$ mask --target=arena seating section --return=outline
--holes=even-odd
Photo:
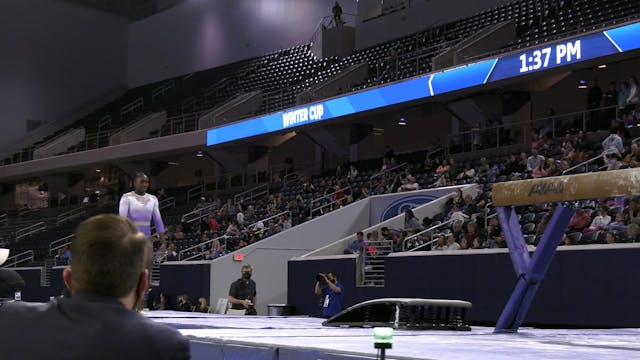
[[[88,134],[87,141],[70,148],[70,152],[108,146],[108,132],[120,128],[150,112],[166,110],[170,120],[159,133],[154,133],[149,136],[163,136],[197,129],[197,113],[212,109],[239,94],[254,91],[261,91],[265,94],[260,113],[271,112],[295,105],[295,96],[302,91],[335,75],[349,65],[367,62],[369,66],[369,76],[363,83],[343,91],[356,90],[429,72],[432,57],[442,50],[462,40],[482,28],[508,20],[514,20],[517,24],[517,39],[498,52],[548,41],[571,33],[588,31],[634,17],[640,10],[639,1],[625,0],[600,1],[590,0],[516,1],[455,22],[439,25],[411,35],[358,51],[342,59],[333,58],[317,59],[311,53],[309,44],[279,51],[259,57],[131,89],[121,97],[79,120],[67,128],[50,135],[32,146],[2,160],[2,165],[33,159],[33,151],[39,145],[61,134],[69,128],[84,126]],[[393,61],[390,53],[393,48],[397,60]]]

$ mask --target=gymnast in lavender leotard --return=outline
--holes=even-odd
[[[162,239],[165,231],[159,209],[159,203],[156,196],[146,193],[149,185],[149,179],[144,173],[137,173],[134,179],[134,184],[135,190],[124,194],[120,200],[119,211],[119,215],[131,219],[136,225],[140,232],[144,233],[147,237],[151,237],[151,221],[152,219],[158,234]]]

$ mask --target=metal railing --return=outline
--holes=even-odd
[[[210,215],[209,214],[210,210],[215,207],[215,204],[210,204],[201,208],[195,209],[192,211],[183,215],[182,217],[182,221],[188,223],[201,220],[203,218]]]
[[[482,149],[493,148],[504,146],[518,144],[524,144],[530,142],[531,129],[538,128],[544,129],[551,134],[552,138],[558,138],[564,135],[561,131],[562,129],[574,127],[577,123],[581,129],[586,132],[592,130],[588,124],[590,120],[602,116],[610,116],[617,119],[619,114],[619,110],[618,106],[607,106],[594,109],[553,115],[507,124],[478,128],[450,134],[446,147],[447,154],[452,153],[451,148],[453,147],[457,148],[457,152],[462,152],[475,151],[478,146],[482,145]]]
[[[342,202],[346,197],[346,189],[352,194],[351,185],[346,187],[342,188],[333,192],[329,194],[324,195],[318,198],[311,200],[310,205],[310,216],[313,217],[313,214],[317,211],[333,205],[339,202]],[[334,199],[334,195],[335,195],[341,192],[345,194],[345,198],[338,199]],[[326,203],[314,208],[314,204],[322,201],[325,201],[330,199],[330,203]]]
[[[188,203],[193,197],[200,196],[204,193],[205,186],[204,188],[204,184],[199,184],[201,185],[197,185],[194,187],[189,189],[187,192],[186,199]]]
[[[169,197],[159,202],[159,209],[162,210],[168,208],[175,207],[176,203],[176,201],[174,197]]]
[[[420,248],[428,244],[433,240],[434,231],[439,228],[447,226],[453,223],[452,219],[447,221],[439,224],[423,230],[404,239],[402,246],[403,251],[412,251],[417,248]],[[420,237],[424,234],[430,233],[430,241],[415,248],[407,249],[407,243],[411,240]]]
[[[8,226],[8,214],[5,213],[5,214],[0,215],[0,225],[1,227],[5,227]]]
[[[42,231],[46,230],[46,224],[43,222],[38,222],[27,227],[16,230],[15,239],[18,240],[25,237],[29,236]]]
[[[387,173],[394,172],[398,170],[404,168],[406,168],[410,165],[407,163],[403,163],[390,168],[386,169],[379,172],[375,174],[370,177],[370,181],[383,176],[387,174]]]
[[[266,226],[265,227],[256,233],[261,233],[267,230],[269,228],[266,225],[269,221],[275,218],[279,218],[281,216],[285,214],[289,214],[289,218],[291,219],[291,215],[290,211],[285,211],[260,220],[259,220],[248,226],[246,228],[252,231],[255,230],[257,223],[261,223]]]
[[[32,250],[28,250],[10,257],[8,258],[3,267],[15,267],[19,264],[27,262],[33,262],[35,257],[33,252]]]
[[[53,255],[55,251],[66,246],[70,244],[72,239],[75,238],[73,234],[66,236],[57,240],[53,241],[49,244],[49,255]]]
[[[182,250],[178,252],[178,261],[186,261],[202,256],[202,254],[197,254],[184,259],[182,259],[183,254],[184,254],[191,251],[196,248],[204,246],[217,240],[221,245],[223,248],[223,250],[226,250],[226,242],[225,240],[224,245],[220,240],[220,239],[224,239],[228,236],[225,235],[212,239],[206,241],[192,246]]]
[[[587,166],[591,163],[600,159],[604,158],[604,154],[601,154],[597,156],[592,158],[591,158],[568,169],[563,171],[562,174],[564,175],[570,173],[576,169],[581,168],[579,167],[584,167],[586,172],[588,168]]]
[[[255,187],[234,195],[233,202],[235,204],[237,204],[239,199],[244,199],[247,195],[250,202],[255,198],[265,195],[269,195],[269,185],[265,183],[266,184],[259,185]]]
[[[56,225],[57,226],[58,226],[77,217],[81,216],[86,215],[86,211],[85,207],[79,207],[62,213],[57,216]]]

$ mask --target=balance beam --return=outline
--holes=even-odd
[[[493,205],[497,207],[504,206],[518,206],[538,203],[557,202],[635,195],[640,194],[640,167],[620,170],[579,174],[497,183],[493,184],[492,193]]]

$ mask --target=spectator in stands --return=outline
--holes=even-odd
[[[348,173],[347,176],[349,180],[355,180],[358,175],[358,171],[355,166],[356,165],[350,165],[350,168]]]
[[[471,164],[467,162],[464,166],[464,169],[456,176],[456,180],[469,180],[475,178],[476,174],[475,168],[471,167]]]
[[[169,243],[167,247],[167,250],[166,255],[167,261],[174,261],[178,260],[176,249],[176,247],[174,243]]]
[[[466,239],[467,244],[472,244],[475,239],[479,236],[478,224],[474,222],[471,222],[467,224],[467,230],[465,234],[463,239]],[[470,247],[469,245],[466,247]]]
[[[597,216],[594,217],[592,223],[588,228],[584,230],[586,232],[597,231],[606,229],[611,221],[611,217],[608,214],[609,209],[605,206],[603,206],[598,209]]]
[[[434,187],[443,187],[452,185],[452,183],[449,176],[449,172],[447,171],[441,174],[438,179],[434,185]]]
[[[174,236],[176,240],[183,240],[185,236],[184,232],[183,231],[183,227],[180,225],[178,225],[175,233]]]
[[[622,81],[619,86],[617,94],[617,105],[619,110],[624,110],[627,104],[627,100],[629,93],[629,83],[626,81]]]
[[[361,252],[364,245],[364,235],[362,231],[360,231],[356,233],[356,239],[349,245],[348,249],[345,250],[345,254],[358,254]]]
[[[149,278],[148,267],[151,254],[150,244],[145,237],[129,219],[110,214],[102,214],[84,221],[77,228],[71,250],[74,264],[63,271],[63,279],[72,296],[55,299],[45,304],[28,303],[16,301],[3,304],[0,308],[0,338],[3,344],[2,359],[123,359],[127,358],[158,359],[167,358],[168,353],[172,359],[190,359],[189,343],[179,332],[139,315],[134,311],[141,308],[144,295],[147,291]]]
[[[526,170],[528,171],[532,171],[540,165],[545,159],[542,155],[540,155],[537,148],[533,148],[532,147],[531,152],[532,155],[527,158],[526,166]]]
[[[607,165],[607,170],[614,170],[618,169],[620,165],[618,161],[622,158],[622,154],[624,153],[624,147],[622,139],[619,135],[619,129],[611,127],[610,131],[610,135],[602,142],[603,152],[604,158]]]
[[[635,76],[631,76],[628,81],[629,85],[629,90],[626,101],[626,105],[627,109],[631,109],[631,108],[635,107],[636,104],[638,104],[640,98],[638,81],[637,80]]]
[[[446,241],[446,245],[445,250],[458,250],[460,249],[460,245],[457,241],[456,243],[456,237],[454,233],[450,232],[447,236]]]
[[[511,154],[513,155],[510,155],[508,160],[505,165],[504,170],[502,174],[505,175],[510,175],[514,173],[521,173],[525,171],[525,166],[523,166],[521,162],[516,158],[516,155]],[[525,155],[525,161],[526,159],[526,153]]]
[[[601,88],[599,87],[597,78],[593,78],[590,83],[590,85],[587,94],[587,109],[595,109],[600,107],[601,102],[603,94]]]
[[[232,237],[236,237],[240,236],[240,231],[237,222],[237,220],[233,220],[229,225],[226,230],[225,235]]]
[[[231,309],[238,310],[245,310],[245,315],[257,315],[255,308],[257,301],[256,283],[251,279],[252,275],[252,267],[248,264],[244,264],[241,269],[241,278],[232,283],[230,287],[228,301],[231,305]]]
[[[450,166],[447,160],[445,159],[443,159],[441,164],[436,168],[436,172],[437,174],[442,176],[445,173],[449,173],[450,167]]]
[[[290,229],[292,226],[292,222],[290,217],[288,213],[286,213],[281,216],[282,220],[281,221],[281,226],[283,231],[286,230]]]
[[[632,143],[630,149],[630,153],[622,160],[622,164],[627,167],[636,167],[640,166],[640,148],[638,144],[636,143]]]
[[[455,205],[454,205],[448,216],[449,220],[450,220],[455,223],[457,221],[463,222],[469,219],[469,216],[462,211],[459,206]]]
[[[405,211],[404,227],[405,229],[417,232],[421,230],[422,228],[419,220],[415,215],[412,210],[413,209],[409,209]]]
[[[209,311],[209,307],[205,298],[204,297],[200,297],[198,300],[198,304],[195,311],[198,312],[204,313],[208,313]]]
[[[458,250],[467,250],[471,248],[471,243],[465,238],[463,238],[460,244],[460,249]]]
[[[245,216],[240,205],[238,204],[237,208],[236,217],[237,224],[240,226],[244,225],[245,220]]]
[[[465,233],[463,229],[463,221],[459,220],[453,222],[451,229],[451,233],[454,237],[455,241],[459,243],[465,235]]]
[[[569,229],[572,231],[577,231],[581,232],[591,223],[591,219],[588,213],[584,211],[581,207],[578,207],[569,225]]]
[[[406,176],[402,181],[402,185],[398,188],[398,192],[402,192],[409,191],[419,190],[419,185],[416,181],[414,177],[410,175]]]
[[[540,161],[538,166],[533,169],[532,172],[531,176],[534,178],[546,177],[548,175],[549,171],[549,167],[547,162],[546,160],[544,161]]]
[[[616,239],[616,237],[614,233],[610,231],[609,231],[605,233],[605,243],[608,244],[613,244],[617,242]]]
[[[219,225],[217,221],[215,216],[211,215],[209,217],[209,230],[213,232],[217,232],[219,229]]]
[[[434,247],[431,249],[435,251],[440,251],[445,250],[447,249],[447,245],[445,237],[445,235],[441,233],[436,235],[437,240]]]
[[[344,289],[343,285],[338,281],[336,273],[331,272],[324,274],[319,274],[316,279],[315,290],[315,295],[323,295],[322,308],[322,317],[329,318],[341,312],[342,310],[342,300]]]

